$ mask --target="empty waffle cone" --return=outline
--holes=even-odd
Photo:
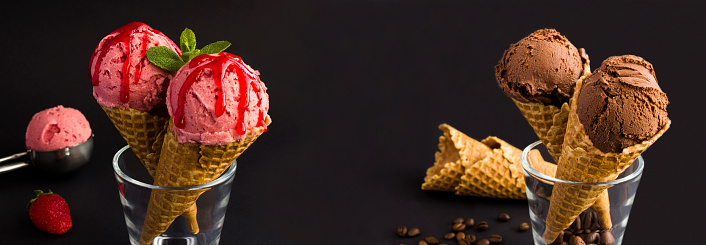
[[[493,136],[483,139],[482,143],[489,146],[491,150],[482,160],[475,162],[467,161],[463,162],[465,169],[464,175],[461,178],[461,182],[455,189],[457,195],[465,195],[496,198],[521,199],[526,199],[524,176],[521,169],[520,160],[521,151],[509,144]]]
[[[224,145],[207,145],[195,143],[179,143],[173,131],[174,123],[170,120],[167,128],[156,174],[155,185],[166,187],[185,187],[203,184],[207,183],[217,178],[264,132],[264,128],[257,128],[247,131],[247,137],[241,141],[237,141]],[[196,190],[192,191],[170,190],[153,190],[148,205],[139,244],[150,244],[155,237],[167,230],[176,217],[183,213],[193,206],[198,198],[204,191]]]
[[[576,103],[570,103],[571,105],[563,147],[557,170],[556,178],[570,181],[591,183],[600,182],[606,182],[614,180],[628,167],[670,127],[670,121],[652,138],[641,143],[625,148],[619,153],[604,153],[595,147],[587,135],[583,126],[579,120],[576,111]],[[543,236],[544,240],[548,242],[554,241],[561,231],[569,227],[579,214],[592,205],[607,188],[606,186],[573,185],[564,183],[555,183],[546,222],[546,226]],[[581,80],[577,85],[571,100],[575,102],[583,84]]]
[[[475,162],[480,160],[492,151],[488,146],[466,135],[447,124],[442,124],[438,127],[443,131],[443,135],[439,137],[439,150],[435,154],[435,162],[433,166],[428,168],[421,189],[424,190],[447,191],[455,191],[456,186],[461,182],[461,176],[464,175],[465,170],[462,162]]]
[[[162,145],[164,135],[169,118],[160,116],[130,108],[124,109],[117,107],[105,107],[101,105],[101,107],[124,139],[128,144],[133,152],[140,160],[147,170],[150,175],[154,178]],[[199,231],[196,218],[196,206],[187,210],[184,216],[189,224],[189,230],[196,235]]]

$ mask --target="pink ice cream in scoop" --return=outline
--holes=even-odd
[[[47,109],[39,112],[34,115],[28,125],[25,138],[27,148],[34,151],[52,151],[68,147],[73,147],[88,140],[92,133],[89,123],[81,112],[75,109],[64,107],[60,105],[59,106]]]
[[[149,62],[144,54],[150,47],[159,46],[167,46],[181,56],[180,48],[171,40],[162,33],[141,22],[132,22],[112,32],[102,39],[95,49],[90,61],[90,75],[93,86],[93,94],[98,103],[106,107],[119,107],[123,109],[132,108],[145,112],[149,111],[164,102],[164,93],[170,80],[173,76],[173,72],[162,69]]]
[[[265,85],[259,78],[259,73],[244,63],[239,56],[223,52],[218,54],[206,54],[195,57],[177,71],[169,87],[167,94],[167,108],[174,122],[175,134],[180,143],[199,143],[209,145],[222,145],[241,140],[245,137],[248,130],[258,127],[266,129],[271,117],[267,114],[269,107],[269,99]]]

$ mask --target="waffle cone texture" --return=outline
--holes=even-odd
[[[525,199],[526,197],[523,177],[519,160],[521,154],[521,150],[496,137],[489,137],[481,141],[477,141],[447,124],[442,124],[438,127],[443,131],[443,135],[439,137],[439,150],[435,154],[435,164],[427,169],[421,189],[424,190],[453,192],[458,195],[463,195],[498,198]]]
[[[453,128],[447,124],[442,124],[438,127],[445,133],[439,139],[439,150],[435,155],[436,161],[432,167],[428,168],[421,190],[444,191],[451,191],[458,195],[463,195],[496,198],[526,199],[526,190],[520,160],[521,150],[506,142],[496,137],[488,137],[482,141],[478,141]],[[611,224],[609,202],[607,192],[603,192],[591,207],[597,213],[601,227],[610,228]],[[528,157],[530,165],[539,172],[548,176],[555,177],[558,165],[544,161],[538,150],[529,151]],[[549,194],[541,197],[549,199]]]
[[[140,160],[147,170],[150,175],[154,178],[162,146],[167,124],[169,118],[157,116],[149,113],[140,111],[132,108],[124,109],[117,107],[108,108],[101,105],[104,111],[131,149]],[[196,208],[194,205],[183,214],[189,224],[189,230],[196,235],[199,231],[198,225],[196,219]]]
[[[439,137],[438,151],[435,154],[435,162],[433,166],[427,169],[425,178],[421,188],[423,190],[448,191],[454,191],[461,181],[461,177],[465,174],[464,162],[476,162],[484,158],[491,150],[488,146],[468,136],[447,124],[440,124],[439,129],[443,131],[443,135]]]
[[[147,112],[143,112],[132,108],[123,109],[118,107],[105,107],[100,105],[113,124],[138,158],[139,158],[148,171],[151,176],[154,176],[157,167],[158,155],[150,154],[154,152],[153,145],[157,141],[161,142],[162,135],[169,117],[164,117],[153,115]]]
[[[545,146],[555,162],[559,162],[566,129],[567,128],[568,116],[570,109],[570,103],[563,103],[560,107],[533,102],[524,102],[512,99],[515,104],[533,129],[538,137]],[[586,69],[578,80],[582,82],[590,75],[590,71]]]
[[[638,144],[625,148],[619,153],[603,153],[593,145],[577,115],[575,101],[583,85],[583,81],[579,81],[574,92],[572,99],[562,151],[557,170],[556,178],[569,181],[590,183],[601,182],[606,182],[614,180],[628,167],[670,127],[669,120],[660,131],[650,139]],[[543,234],[543,239],[549,243],[555,240],[561,231],[569,227],[580,213],[596,202],[598,198],[609,187],[605,186],[577,185],[565,183],[556,183],[554,187],[550,201],[550,206],[546,222],[546,228]]]
[[[241,141],[237,141],[224,145],[207,145],[196,143],[179,143],[173,131],[174,123],[170,120],[165,134],[155,178],[155,185],[166,187],[185,187],[204,184],[216,179],[265,131],[262,127],[247,131],[247,137]],[[176,217],[182,214],[194,205],[197,199],[205,190],[186,191],[182,190],[153,190],[148,205],[139,244],[143,245],[150,244],[155,237],[167,230]]]

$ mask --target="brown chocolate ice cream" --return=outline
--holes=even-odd
[[[652,137],[669,121],[666,109],[669,102],[666,94],[662,91],[657,82],[652,64],[640,57],[631,55],[610,57],[601,63],[601,67],[595,70],[586,80],[577,98],[577,115],[594,146],[605,153],[619,153],[624,148],[640,143]]]
[[[518,42],[510,46],[504,53],[502,58],[495,68],[496,78],[499,86],[506,95],[518,101],[525,102],[533,102],[560,107],[563,103],[568,101],[572,94],[577,80],[583,75],[585,69],[589,69],[589,61],[588,56],[583,49],[578,49],[565,37],[553,29],[542,29],[536,31]]]

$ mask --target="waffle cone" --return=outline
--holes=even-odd
[[[150,175],[154,178],[166,128],[168,117],[163,117],[140,111],[132,108],[124,109],[117,107],[108,108],[101,105],[102,108],[131,149],[144,165]],[[190,231],[195,234],[199,232],[198,226],[196,220],[196,206],[188,209],[184,216],[190,225]]]
[[[157,165],[157,157],[160,155],[149,154],[154,152],[153,145],[156,141],[161,141],[160,137],[169,118],[159,116],[144,112],[131,108],[124,109],[117,107],[105,107],[101,105],[103,110],[113,123],[116,128],[135,154],[141,161],[152,177],[154,175]]]
[[[590,207],[597,215],[599,223],[603,229],[610,229],[612,225],[610,214],[609,198],[607,190],[602,192],[594,203]],[[528,153],[528,163],[536,170],[545,175],[555,178],[558,165],[551,163],[545,161],[538,150],[534,149]],[[544,198],[550,199],[550,196],[546,190],[534,190],[535,194]]]
[[[461,182],[455,189],[457,195],[465,195],[496,198],[521,199],[526,199],[524,176],[521,169],[520,160],[521,151],[513,146],[495,137],[491,136],[481,141],[483,144],[488,145],[491,150],[482,160],[475,162],[465,161],[463,163],[465,170],[464,174],[461,178]]]
[[[433,166],[427,169],[425,178],[421,188],[423,190],[448,191],[455,191],[456,186],[461,182],[461,177],[465,171],[463,162],[475,162],[484,158],[491,150],[488,146],[466,135],[447,124],[442,124],[438,127],[443,131],[443,135],[439,137],[439,150],[435,154],[435,162]]]
[[[595,147],[587,135],[583,126],[579,120],[576,111],[576,103],[570,103],[571,105],[562,151],[557,170],[556,178],[570,181],[591,183],[613,181],[629,166],[671,126],[669,121],[657,134],[650,139],[638,144],[625,148],[619,153],[604,153]],[[554,241],[561,231],[569,227],[579,214],[592,205],[607,188],[606,186],[575,185],[564,183],[555,183],[546,222],[546,228],[543,235],[544,240],[548,242]],[[575,101],[584,82],[578,81],[572,100]]]
[[[245,139],[224,145],[207,145],[195,143],[179,143],[173,131],[174,124],[170,119],[165,135],[158,166],[156,172],[155,185],[166,187],[184,187],[205,184],[219,177],[234,161],[244,151],[264,132],[264,128],[258,128],[248,131]],[[184,213],[193,206],[198,198],[205,191],[201,190],[186,191],[182,190],[153,190],[148,205],[139,244],[150,244],[155,237],[167,230],[176,217]]]
[[[531,102],[524,102],[513,99],[513,101],[526,119],[535,132],[538,137],[543,143],[554,160],[558,162],[561,155],[562,146],[564,141],[564,135],[566,130],[570,105],[569,103],[564,103],[559,107],[552,105],[546,105],[541,103]],[[588,68],[584,70],[583,75],[577,80],[582,82],[590,75],[590,71]]]

